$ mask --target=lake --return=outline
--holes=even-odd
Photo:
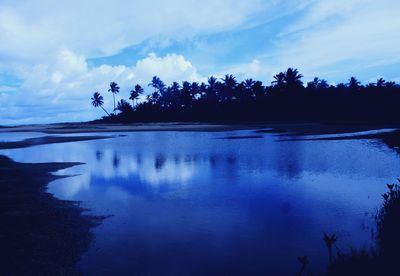
[[[279,141],[294,137],[274,134],[261,134],[248,130],[221,132],[139,132],[117,133],[118,138],[36,146],[29,148],[0,151],[18,162],[82,162],[86,163],[56,173],[72,177],[56,180],[49,185],[49,191],[58,198],[78,201],[94,215],[112,215],[99,226],[93,229],[95,240],[88,252],[82,256],[79,266],[85,275],[293,275],[300,267],[297,256],[308,255],[313,272],[323,271],[327,266],[328,254],[322,238],[323,233],[336,233],[339,238],[336,246],[346,253],[350,247],[359,248],[373,245],[371,237],[374,224],[374,216],[382,201],[381,195],[386,191],[386,183],[393,182],[400,176],[400,159],[397,153],[376,140],[308,141]],[[42,135],[37,133],[12,133],[1,136],[3,140],[13,141]]]

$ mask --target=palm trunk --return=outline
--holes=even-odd
[[[106,113],[109,117],[110,115],[107,111],[103,106],[100,106]]]
[[[113,92],[113,96],[114,110],[113,109],[114,113],[116,109],[115,104],[115,95]]]

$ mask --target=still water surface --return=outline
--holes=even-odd
[[[91,275],[163,275],[292,275],[300,268],[296,256],[309,255],[313,271],[320,271],[325,268],[328,256],[322,238],[322,232],[335,233],[339,236],[338,247],[345,252],[350,247],[371,246],[371,226],[387,182],[393,182],[400,174],[399,156],[387,147],[374,140],[328,141],[277,141],[285,137],[269,134],[254,139],[220,139],[229,136],[242,136],[255,135],[250,131],[231,131],[227,132],[143,132],[119,133],[127,136],[110,139],[38,146],[24,149],[0,151],[19,162],[84,162],[85,164],[57,172],[76,176],[55,181],[49,185],[50,192],[60,199],[78,200],[95,215],[113,215],[93,230],[96,239],[90,249],[82,258],[79,265],[85,274]]]

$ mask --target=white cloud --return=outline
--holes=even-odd
[[[93,90],[106,91],[110,81],[117,81],[126,97],[130,87],[136,82],[146,84],[153,75],[157,74],[167,82],[184,80],[196,80],[200,78],[192,64],[182,56],[173,54],[162,57],[150,55],[133,66],[114,66],[104,65],[89,69],[86,59],[115,54],[127,47],[138,44],[146,40],[161,37],[168,39],[188,39],[200,33],[212,33],[237,27],[244,23],[256,12],[266,6],[266,2],[261,0],[238,1],[234,0],[206,0],[202,1],[192,0],[112,0],[72,0],[68,1],[28,0],[2,0],[0,4],[0,74],[7,72],[20,80],[22,84],[17,90],[8,91],[7,84],[1,83],[0,98],[0,111],[4,114],[0,120],[0,124],[80,120],[92,119],[99,116],[100,111],[95,111],[89,107],[89,99]],[[111,108],[110,98],[105,96],[105,106]]]
[[[138,82],[146,89],[153,75],[157,75],[168,84],[172,82],[185,80],[200,81],[205,80],[197,72],[195,67],[181,55],[171,54],[161,57],[152,54],[131,66],[118,66],[102,65],[97,67],[89,68],[84,57],[67,50],[61,50],[56,57],[50,59],[48,63],[38,64],[22,72],[20,76],[23,80],[21,87],[15,93],[0,93],[0,112],[7,114],[0,119],[0,124],[26,123],[37,122],[78,121],[98,118],[103,114],[101,109],[96,110],[90,106],[90,98],[95,91],[100,91],[105,99],[105,108],[111,111],[113,107],[111,95],[107,92],[110,81],[115,81],[120,85],[121,89],[117,99],[129,97],[129,92]]]
[[[115,54],[125,47],[133,45],[158,35],[166,35],[170,37],[192,36],[200,32],[211,32],[235,27],[246,21],[249,16],[265,5],[262,0],[248,0],[244,1],[224,0],[217,1],[211,0],[198,1],[194,0],[157,0],[153,1],[143,0],[115,0],[111,1],[101,0],[85,0],[56,1],[40,0],[32,1],[28,0],[12,1],[5,0],[0,3],[0,41],[5,42],[0,44],[0,53],[10,58],[35,61],[41,60],[50,54],[57,52],[62,48],[67,48],[74,52],[90,57]]]

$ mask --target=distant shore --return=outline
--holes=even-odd
[[[49,134],[64,134],[85,133],[118,132],[153,131],[222,131],[245,130],[257,130],[265,132],[278,133],[290,133],[296,135],[309,135],[328,134],[347,133],[387,128],[396,128],[400,126],[389,124],[386,125],[378,124],[339,123],[335,124],[313,123],[257,123],[242,123],[238,124],[230,123],[219,124],[191,122],[185,123],[181,122],[161,123],[134,123],[130,124],[106,123],[96,123],[86,122],[84,123],[69,123],[47,124],[28,125],[16,126],[4,126],[0,127],[0,134],[6,132],[39,132]]]

